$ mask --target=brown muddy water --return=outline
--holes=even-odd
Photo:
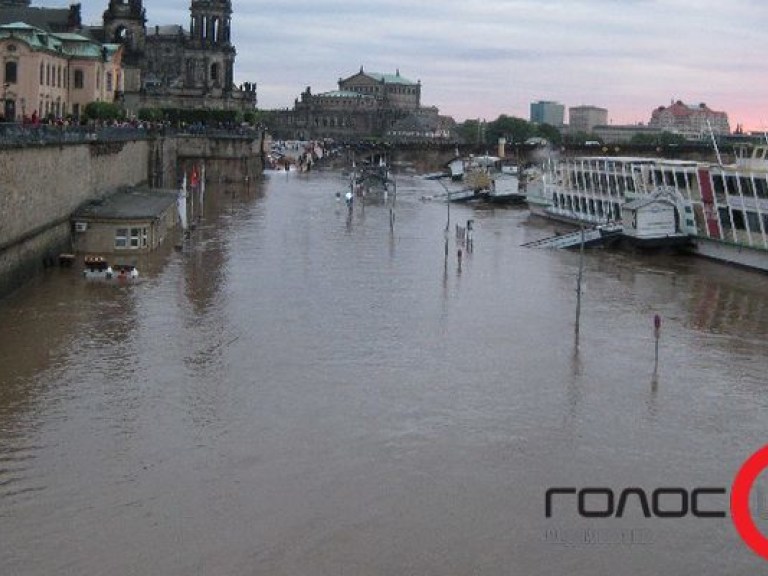
[[[97,574],[230,575],[440,575],[755,574],[768,572],[768,563],[748,550],[728,518],[645,518],[636,498],[620,518],[581,518],[575,495],[557,498],[551,518],[545,517],[545,492],[553,487],[626,489],[723,487],[727,494],[706,499],[706,508],[727,510],[729,489],[741,464],[768,440],[768,277],[698,259],[594,250],[586,253],[580,343],[576,348],[573,333],[579,253],[521,248],[521,243],[550,234],[554,226],[532,218],[524,208],[494,209],[452,206],[448,260],[444,256],[445,204],[420,198],[440,192],[434,183],[400,175],[393,232],[387,204],[357,204],[350,215],[334,195],[347,189],[341,174],[271,173],[255,185],[209,185],[204,217],[181,252],[169,248],[140,262],[142,280],[126,287],[84,281],[74,270],[54,269],[0,303],[0,564],[7,575]],[[474,251],[464,251],[460,270],[452,225],[474,219]],[[653,315],[663,317],[658,374],[654,374]],[[755,517],[767,526],[761,479],[755,491]],[[591,511],[604,509],[606,499],[592,493],[583,504]],[[660,504],[667,510],[682,506],[673,496]]]

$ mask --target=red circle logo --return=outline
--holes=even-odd
[[[768,467],[768,444],[748,459],[739,471],[734,481],[731,494],[731,513],[734,524],[740,536],[755,553],[768,561],[768,539],[758,529],[755,523],[750,510],[750,493],[754,483],[759,475]]]

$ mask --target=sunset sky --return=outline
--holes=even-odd
[[[288,108],[308,85],[316,93],[337,89],[337,79],[355,74],[362,66],[369,72],[395,73],[422,82],[422,105],[436,105],[442,113],[461,121],[470,118],[494,119],[502,114],[528,118],[531,101],[554,100],[567,106],[596,105],[607,109],[610,123],[647,123],[654,108],[678,99],[690,104],[707,103],[711,108],[727,112],[732,130],[740,123],[747,129],[768,129],[768,64],[764,27],[768,19],[768,4],[762,0],[671,0],[665,1],[643,0],[441,0],[416,3],[412,0],[283,0],[279,2],[233,0],[233,41],[237,49],[235,82],[257,82],[260,109]],[[189,24],[189,0],[165,0],[161,3],[144,1],[149,24]],[[99,23],[108,0],[82,0],[84,23]],[[33,0],[33,5],[51,5]]]

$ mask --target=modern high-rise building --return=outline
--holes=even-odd
[[[592,133],[595,126],[603,126],[607,124],[607,118],[608,112],[606,109],[588,105],[573,107],[569,108],[569,128],[571,133]]]
[[[543,124],[547,124],[558,128],[563,126],[564,122],[564,118],[565,106],[559,103],[551,101],[539,101],[530,104],[530,121],[534,123]]]

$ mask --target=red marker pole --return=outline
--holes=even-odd
[[[659,369],[658,368],[659,350],[659,345],[661,326],[661,317],[657,313],[654,317],[654,326],[655,348],[655,370]]]

